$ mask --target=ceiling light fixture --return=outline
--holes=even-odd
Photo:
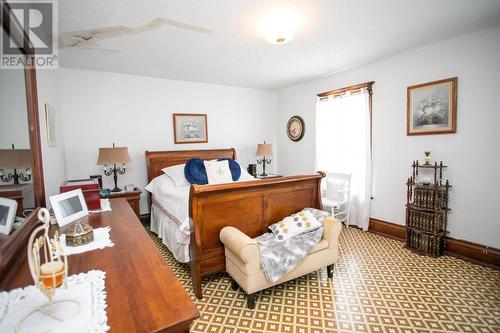
[[[261,21],[261,29],[266,38],[267,41],[272,44],[284,44],[292,40],[295,36],[295,32],[299,24],[300,19],[298,13],[292,10],[279,8],[281,9],[273,9],[267,12],[263,17]]]

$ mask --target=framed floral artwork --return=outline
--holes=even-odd
[[[207,114],[182,114],[176,113],[173,114],[174,132],[174,140],[175,144],[196,143],[208,143]]]
[[[420,135],[456,133],[457,95],[457,77],[421,84],[411,86],[407,88],[407,135]]]

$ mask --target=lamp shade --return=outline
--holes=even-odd
[[[272,156],[272,146],[271,144],[267,144],[263,143],[265,144],[258,144],[256,154],[258,156]]]
[[[128,147],[111,147],[109,148],[99,148],[99,154],[98,159],[96,165],[106,165],[113,164],[128,163],[132,162],[128,152]]]
[[[0,168],[12,169],[31,168],[32,166],[32,153],[30,149],[0,149]]]

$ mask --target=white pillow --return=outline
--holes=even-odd
[[[285,218],[281,221],[271,225],[269,228],[272,232],[278,241],[285,241],[294,236],[302,234],[307,232],[312,231],[322,226],[322,225],[313,215],[310,211],[306,210],[302,210],[301,212],[291,215]]]
[[[144,189],[156,196],[160,196],[163,191],[161,190],[164,188],[175,188],[176,186],[172,179],[171,179],[168,175],[164,174],[154,178]]]
[[[240,167],[241,172],[240,177],[238,180],[240,181],[249,180],[254,180],[255,178],[247,172],[248,171],[244,168],[242,166],[238,161],[236,161]]]
[[[185,177],[184,170],[186,164],[181,164],[162,169],[163,172],[170,177],[177,187],[178,186],[186,186],[191,185]]]
[[[230,171],[229,165],[227,159],[222,161],[204,161],[204,165],[207,173],[208,184],[218,184],[232,182],[232,175]]]

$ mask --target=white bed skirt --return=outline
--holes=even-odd
[[[190,262],[189,248],[189,244],[178,243],[176,235],[179,227],[177,223],[172,220],[158,207],[153,203],[151,206],[150,230],[158,235],[164,245],[166,245],[177,261],[184,263]]]

